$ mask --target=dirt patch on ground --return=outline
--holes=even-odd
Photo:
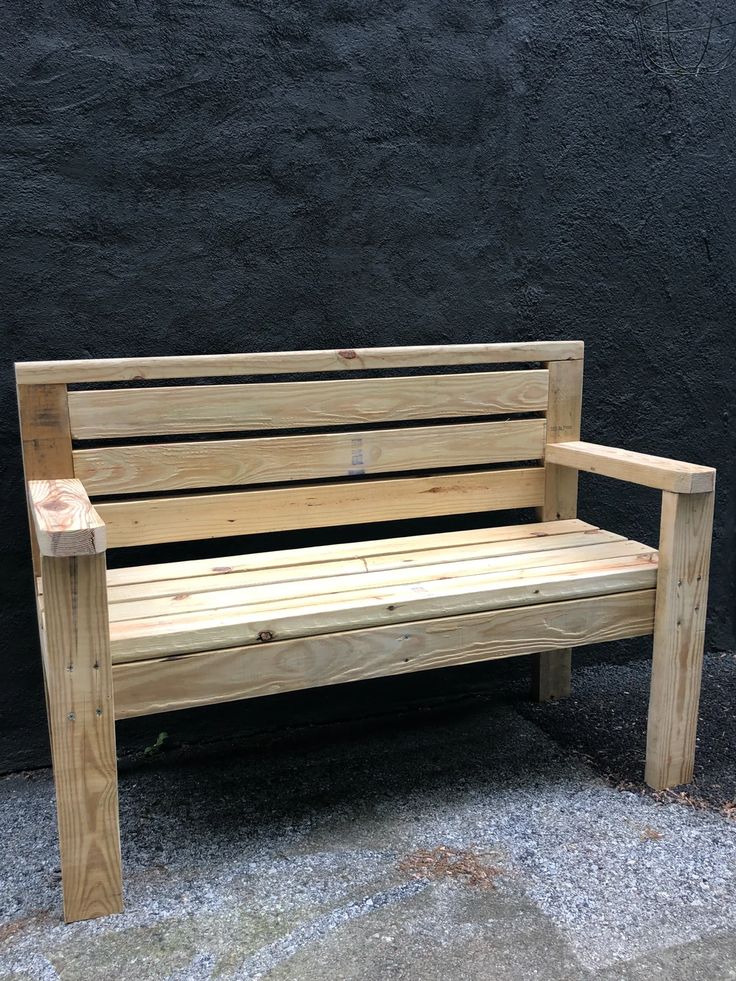
[[[0,945],[11,938],[27,930],[45,925],[49,923],[53,922],[54,918],[49,911],[38,911],[21,918],[16,919],[5,923],[0,923]]]
[[[406,856],[399,864],[401,871],[416,879],[430,879],[434,880],[451,879],[484,889],[495,888],[494,879],[503,873],[503,869],[487,863],[487,858],[471,850],[453,848],[446,846],[438,846],[433,849],[419,849]]]

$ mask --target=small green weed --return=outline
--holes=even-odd
[[[158,735],[154,743],[144,749],[144,756],[152,756],[158,753],[168,738],[168,733],[162,730]]]

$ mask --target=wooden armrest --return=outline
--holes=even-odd
[[[713,468],[671,460],[664,458],[580,441],[547,444],[545,451],[546,462],[615,478],[666,491],[689,494],[710,492],[714,490],[716,472]]]
[[[104,523],[93,507],[81,482],[75,479],[58,479],[54,480],[32,480],[28,482],[30,508],[32,513],[40,552],[43,556],[64,557],[96,554],[106,550],[106,532]]]

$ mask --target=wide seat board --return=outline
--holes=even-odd
[[[399,622],[650,589],[656,587],[657,550],[579,521],[572,520],[380,541],[347,547],[335,546],[110,571],[108,585],[112,662],[117,663],[295,638]]]
[[[149,659],[113,665],[116,717],[120,719],[208,704],[488,660],[558,650],[568,647],[647,635],[653,633],[655,589],[649,589],[603,596],[405,623],[272,642],[259,647],[245,646],[159,659]]]

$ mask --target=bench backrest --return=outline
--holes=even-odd
[[[581,342],[538,342],[233,355],[20,363],[16,369],[26,479],[78,477],[107,525],[110,548],[344,524],[542,506],[545,500],[544,443],[579,438],[583,346]]]

